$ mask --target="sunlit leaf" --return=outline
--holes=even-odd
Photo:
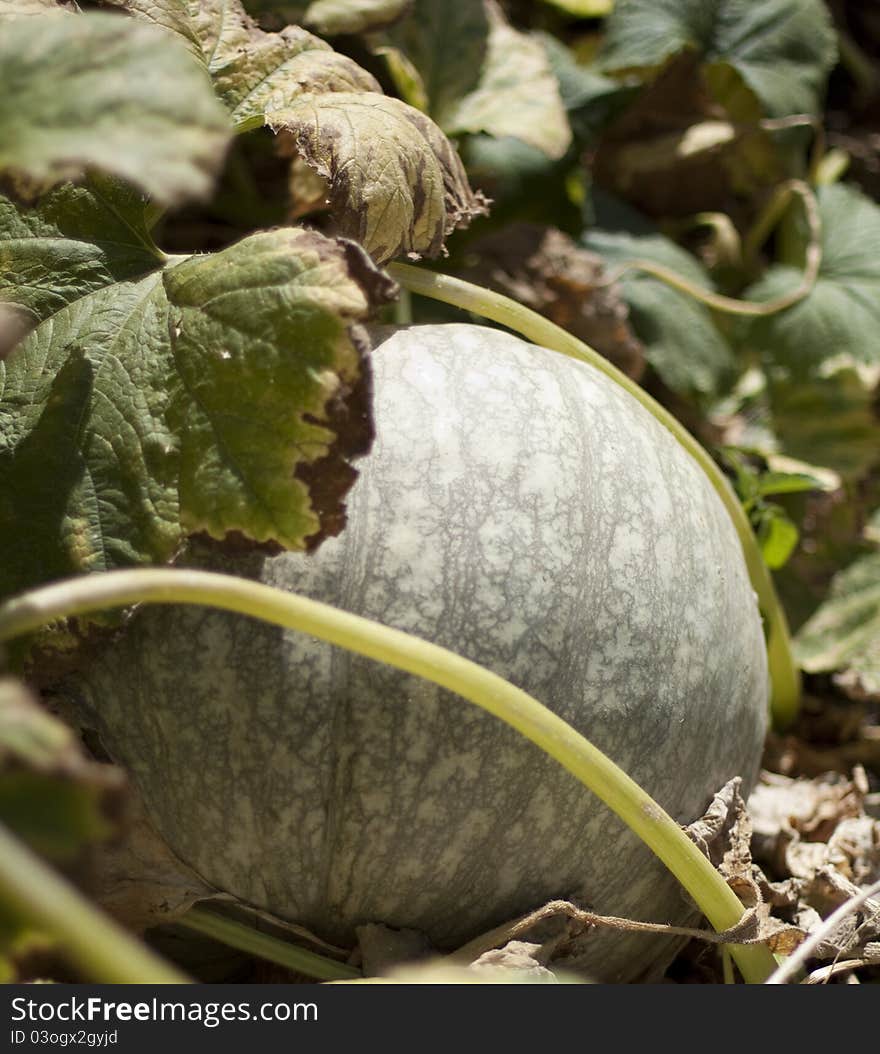
[[[441,4],[426,0],[415,0],[410,13],[387,34],[389,44],[406,58],[405,75],[402,79],[400,64],[391,63],[391,71],[398,74],[398,87],[409,92],[408,102],[425,105],[427,112],[451,135],[482,132],[496,137],[515,136],[555,159],[564,155],[571,142],[571,132],[546,50],[539,39],[511,28],[494,0],[477,3],[472,0],[454,0]]]
[[[337,231],[358,241],[380,263],[402,254],[439,255],[447,235],[485,209],[482,199],[471,191],[460,158],[438,127],[425,115],[397,99],[374,93],[334,93],[301,96],[294,106],[268,114],[272,127],[288,129],[301,156],[327,180]]]
[[[257,540],[301,548],[339,530],[343,522],[341,499],[355,477],[347,459],[363,452],[370,438],[361,343],[352,327],[389,296],[392,286],[357,248],[299,228],[259,233],[218,254],[191,258],[138,278],[90,288],[93,275],[70,298],[61,259],[56,261],[62,306],[49,310],[50,297],[42,298],[44,317],[0,367],[0,535],[5,555],[0,571],[0,595],[74,573],[170,559],[187,533],[203,530],[220,537],[233,530]],[[16,258],[15,240],[4,243],[8,261]]]
[[[726,81],[732,68],[761,101],[770,116],[820,112],[825,80],[836,56],[835,37],[827,7],[818,0],[665,0],[618,0],[608,20],[603,66],[614,71],[637,71],[650,76],[673,56],[686,49],[697,53],[711,80]]]

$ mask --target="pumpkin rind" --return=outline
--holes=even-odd
[[[597,370],[495,330],[463,324],[395,330],[374,352],[376,441],[349,499],[349,525],[315,553],[228,557],[196,546],[190,562],[254,576],[425,637],[485,665],[531,693],[594,741],[682,823],[692,822],[729,777],[755,778],[766,728],[768,677],[760,619],[734,528],[702,471],[640,405]],[[450,948],[555,896],[570,897],[602,913],[683,922],[692,912],[662,864],[575,779],[501,722],[433,685],[300,635],[216,611],[182,607],[144,610],[90,668],[76,689],[110,752],[130,769],[158,826],[178,855],[212,884],[337,941],[351,940],[355,923],[377,921],[424,930],[439,947]],[[617,980],[637,976],[670,946],[664,939],[601,934],[587,938],[578,960],[599,977]]]

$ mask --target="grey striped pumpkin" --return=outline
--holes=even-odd
[[[536,696],[601,747],[681,822],[692,822],[729,777],[756,775],[766,724],[768,681],[760,618],[735,533],[719,500],[690,456],[630,396],[592,368],[495,330],[471,325],[436,325],[395,330],[374,349],[376,442],[350,495],[348,528],[313,554],[223,557],[195,547],[191,562],[249,575],[420,635],[485,665]],[[570,897],[602,913],[681,922],[693,917],[675,882],[647,849],[567,773],[495,718],[427,683],[305,637],[232,615],[192,607],[139,612],[119,641],[101,655],[76,687],[88,722],[98,728],[109,751],[130,769],[161,832],[178,855],[215,886],[338,941],[349,941],[358,922],[377,921],[423,930],[438,948],[451,948],[504,920],[558,897]],[[630,979],[650,971],[670,950],[666,939],[593,933],[573,949],[571,961],[606,979]]]

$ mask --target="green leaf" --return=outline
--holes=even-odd
[[[630,323],[645,347],[646,357],[666,385],[680,394],[703,398],[715,395],[728,384],[734,368],[732,352],[714,323],[710,311],[691,297],[650,276],[634,270],[624,273],[621,279],[624,295],[630,309]],[[701,287],[710,289],[713,283],[696,259],[663,235],[648,230],[604,229],[598,227],[587,230],[580,241],[585,247],[602,256],[611,272],[618,266],[642,260],[664,265]]]
[[[30,327],[74,300],[114,282],[134,278],[156,268],[165,258],[154,245],[145,223],[143,198],[125,185],[108,179],[94,177],[83,186],[63,185],[43,198],[38,209],[23,209],[0,196],[0,301],[24,313]]]
[[[80,296],[44,319],[0,368],[0,535],[5,555],[0,571],[0,596],[74,573],[169,559],[187,535],[201,529],[221,538],[229,531],[295,548],[311,545],[342,527],[341,499],[354,477],[346,459],[363,452],[369,440],[369,418],[363,407],[364,366],[354,325],[389,296],[392,286],[357,248],[302,229],[283,229],[255,235],[215,255],[192,258],[134,281],[117,282]]]
[[[806,376],[832,359],[848,359],[853,363],[880,364],[880,345],[876,339],[880,326],[880,207],[852,187],[834,185],[817,191],[822,229],[822,258],[818,279],[809,296],[785,311],[757,320],[750,329],[748,340],[769,361]],[[808,238],[805,231],[790,250],[795,257],[790,264],[772,266],[764,277],[746,291],[745,298],[758,301],[769,300],[791,291],[802,280],[802,260]]]
[[[47,16],[21,19],[5,26],[0,42],[0,171],[14,174],[19,192],[33,196],[38,191],[95,169],[118,175],[167,205],[207,195],[222,161],[230,132],[229,123],[203,72],[184,48],[167,34],[105,14],[89,14],[76,17]]]
[[[445,129],[453,119],[462,98],[477,88],[486,62],[489,45],[490,24],[487,6],[480,0],[453,0],[449,3],[439,4],[424,0],[417,0],[406,17],[383,37],[389,48],[400,52],[420,80],[419,93],[427,113]],[[412,105],[417,105],[417,98],[402,92],[404,99]]]
[[[804,473],[786,473],[775,471],[761,473],[758,479],[758,493],[763,496],[826,490],[826,484],[815,477]]]
[[[104,840],[115,832],[112,816],[119,813],[119,800],[124,788],[123,774],[112,766],[93,762],[85,756],[78,738],[68,727],[41,707],[24,687],[9,677],[0,680],[0,822],[28,843],[35,851],[58,863],[68,863],[76,858],[85,846]]]
[[[794,551],[799,540],[799,529],[778,505],[765,505],[762,509],[757,533],[763,559],[767,566],[773,571],[783,567]]]
[[[857,480],[880,461],[880,422],[876,409],[878,372],[857,368],[845,357],[841,357],[809,377],[781,368],[769,369],[767,389],[773,429],[784,453],[802,461],[832,469],[846,480]]]
[[[834,578],[828,598],[802,628],[795,639],[796,653],[804,669],[810,672],[841,671],[857,683],[864,692],[874,695],[880,694],[880,552],[860,558]]]
[[[485,209],[484,200],[470,190],[462,163],[450,142],[426,115],[398,100],[377,94],[336,92],[302,96],[290,108],[268,114],[272,128],[289,130],[299,154],[328,181],[335,230],[359,242],[380,264],[402,254],[440,255],[447,235]]]
[[[592,143],[607,125],[639,91],[633,85],[624,85],[613,79],[602,74],[595,67],[582,65],[577,62],[572,51],[555,37],[547,33],[537,33],[536,36],[544,46],[554,75],[558,83],[560,95],[575,139],[582,144]]]
[[[484,133],[497,137],[513,136],[539,149],[552,159],[564,156],[571,142],[571,133],[554,74],[542,41],[512,28],[494,0],[449,0],[441,5],[431,0],[415,0],[410,13],[386,35],[388,46],[398,50],[405,57],[407,74],[402,80],[400,67],[391,62],[391,75],[397,74],[399,88],[409,92],[408,102],[426,105],[427,111],[449,135]],[[419,90],[413,94],[412,71],[416,71],[422,81]]]
[[[724,93],[728,93],[731,70],[760,98],[767,115],[780,116],[798,113],[820,113],[826,77],[836,58],[835,37],[829,13],[820,0],[687,0],[618,0],[607,23],[607,35],[602,63],[605,69],[618,72],[635,71],[651,76],[669,59],[687,48],[700,56],[708,77]]]

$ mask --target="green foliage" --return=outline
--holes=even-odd
[[[877,695],[880,691],[880,553],[873,553],[861,558],[837,575],[832,583],[828,599],[801,629],[796,639],[797,653],[805,669],[812,672],[842,671],[862,693]]]
[[[743,453],[733,448],[722,450],[724,460],[733,472],[736,490],[758,538],[765,563],[772,571],[781,568],[789,559],[798,543],[800,535],[798,528],[781,505],[766,500],[773,495],[794,494],[825,489],[823,482],[806,473],[777,471],[755,467]]]
[[[734,359],[727,341],[715,324],[711,312],[691,296],[636,268],[622,273],[621,282],[635,332],[645,345],[646,357],[666,384],[675,391],[700,398],[715,396],[724,389],[734,371]],[[611,226],[613,219],[622,216],[619,210],[607,219],[608,227],[599,226],[588,229],[582,239],[584,246],[599,254],[605,261],[610,272],[639,260],[646,260],[666,266],[704,288],[711,288],[711,278],[696,259],[665,236],[624,213],[620,226]]]
[[[48,578],[170,558],[187,534],[201,529],[219,537],[231,531],[297,548],[324,533],[337,508],[319,508],[300,469],[324,461],[323,493],[342,494],[351,481],[343,457],[362,452],[368,435],[358,423],[346,434],[330,422],[333,401],[348,398],[362,380],[361,352],[349,329],[388,291],[365,256],[301,229],[261,233],[218,254],[174,262],[135,281],[117,281],[82,293],[39,323],[0,370],[0,514],[6,558],[0,570],[0,592],[10,593]]]
[[[657,71],[667,60],[687,49],[697,53],[718,98],[725,98],[742,83],[760,100],[765,113],[771,116],[820,112],[824,82],[836,56],[835,37],[825,5],[817,0],[663,0],[618,0],[610,17],[602,63],[605,70],[637,72],[646,77]]]
[[[83,847],[105,839],[114,832],[113,814],[117,813],[123,782],[120,770],[88,760],[74,732],[39,706],[22,685],[9,678],[0,678],[0,822],[45,856],[58,862],[70,862],[79,856]]]
[[[208,82],[184,48],[155,30],[100,13],[71,17],[26,18],[4,26],[0,46],[0,172],[14,175],[19,193],[31,195],[94,167],[124,178],[166,205],[207,194],[220,165],[230,134],[229,123]],[[83,62],[83,55],[101,55],[101,63]]]
[[[783,366],[796,375],[809,375],[831,360],[880,365],[880,345],[875,338],[880,328],[880,207],[854,188],[838,185],[817,190],[822,233],[822,257],[817,281],[808,298],[788,310],[757,321],[749,335],[750,344],[774,363]],[[810,233],[795,226],[786,245],[788,259],[769,267],[765,275],[745,292],[747,297],[758,301],[774,299],[798,284]]]
[[[371,74],[305,30],[291,25],[279,33],[266,33],[254,24],[237,0],[215,0],[192,6],[173,0],[109,0],[138,18],[167,27],[184,39],[212,77],[216,91],[229,110],[236,129],[239,133],[266,124],[276,131],[289,131],[300,157],[326,181],[335,219],[334,231],[358,241],[379,263],[404,253],[441,255],[447,235],[486,210],[482,199],[471,192],[463,168],[451,144],[430,118],[398,99],[387,97]]]
[[[493,0],[453,0],[439,5],[431,0],[415,0],[409,15],[388,32],[380,47],[388,58],[390,71],[404,99],[428,112],[448,134],[486,133],[496,137],[513,136],[554,158],[564,155],[572,139],[556,79],[541,41],[511,28]]]

